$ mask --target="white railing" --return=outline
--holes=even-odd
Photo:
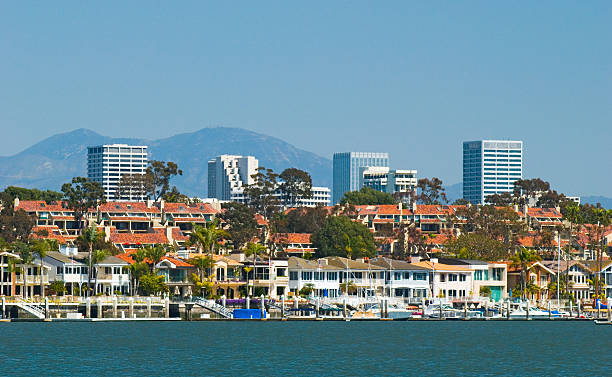
[[[193,298],[194,303],[226,318],[233,318],[233,312],[229,309],[223,306],[218,304],[213,300],[209,300],[198,297]]]

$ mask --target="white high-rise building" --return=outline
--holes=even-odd
[[[515,181],[522,179],[523,175],[523,142],[506,140],[481,140],[463,142],[463,198],[474,204],[484,204],[486,197],[490,195],[513,191]]]
[[[124,144],[109,144],[105,145],[95,146],[88,147],[88,178],[93,181],[100,183],[104,190],[104,195],[106,200],[116,200],[139,201],[147,199],[142,192],[143,191],[123,193],[119,199],[116,194],[118,184],[121,177],[125,175],[130,175],[145,174],[148,162],[147,150],[147,146],[136,146]]]
[[[223,201],[230,201],[245,202],[243,191],[245,185],[254,183],[252,175],[257,173],[258,161],[254,156],[221,155],[208,161],[208,198],[216,198]]]
[[[395,194],[399,195],[405,204],[410,204],[412,196],[415,192],[417,184],[417,170],[392,170],[387,167],[363,167],[361,177],[361,187],[369,187],[378,191],[385,192],[393,195]]]

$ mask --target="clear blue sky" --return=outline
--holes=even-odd
[[[461,141],[485,138],[525,140],[527,176],[548,179],[556,189],[571,194],[596,194],[612,196],[612,165],[610,133],[612,126],[612,1],[474,2],[411,2],[407,1],[335,2],[210,2],[59,2],[41,1],[37,3],[5,2],[0,5],[0,124],[8,137],[0,138],[1,155],[11,155],[54,133],[85,127],[110,136],[162,137],[210,126],[237,126],[276,136],[300,147],[330,158],[334,151],[389,151],[393,168],[417,168],[420,176],[439,176],[449,184],[461,181]]]

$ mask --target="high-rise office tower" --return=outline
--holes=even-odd
[[[498,140],[481,140],[463,142],[463,198],[474,204],[484,204],[487,196],[507,192],[512,192],[514,182],[523,178],[523,141]]]
[[[216,198],[220,200],[244,202],[245,200],[243,192],[244,186],[248,184],[253,184],[254,180],[251,176],[257,172],[258,164],[258,160],[252,156],[222,155],[208,161],[208,198]]]
[[[389,167],[389,157],[388,153],[352,152],[343,152],[341,153],[334,153],[333,158],[333,203],[337,204],[346,192],[359,190],[362,180],[361,176],[362,172],[361,168],[368,167]]]
[[[145,174],[148,162],[147,151],[147,146],[135,146],[123,144],[111,144],[109,145],[104,145],[88,147],[88,178],[93,181],[100,183],[104,190],[104,195],[106,200],[140,201],[146,199],[143,190],[127,190],[121,193],[117,192],[118,183],[122,176],[127,175],[140,175]]]

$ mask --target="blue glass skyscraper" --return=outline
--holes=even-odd
[[[360,190],[360,186],[362,170],[363,167],[389,167],[389,157],[388,153],[354,152],[343,152],[341,153],[334,153],[333,158],[333,200],[334,204],[338,203],[346,192]]]
[[[514,182],[523,178],[523,141],[493,140],[482,140],[480,141],[469,141],[463,143],[463,198],[474,204],[484,204],[487,196],[507,192],[512,192]]]

